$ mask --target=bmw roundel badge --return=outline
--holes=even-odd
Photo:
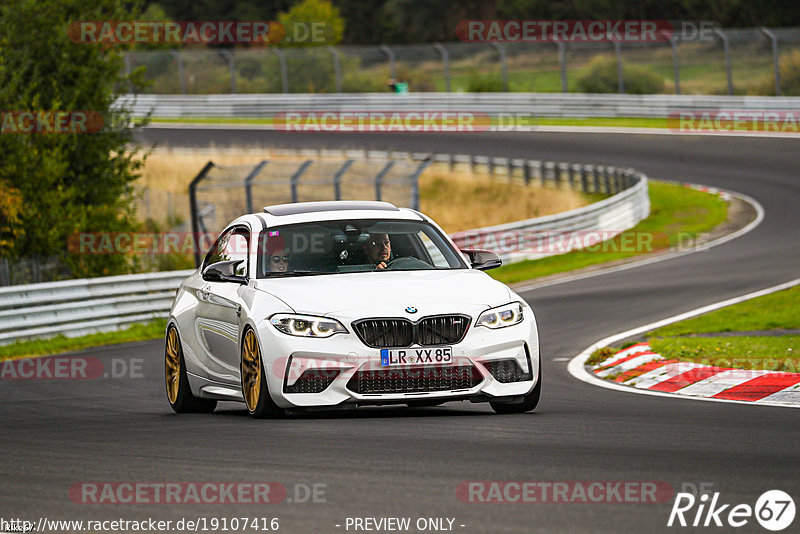
[[[406,307],[405,310],[407,313],[412,314],[416,313],[418,311],[416,307],[410,306],[408,307]]]

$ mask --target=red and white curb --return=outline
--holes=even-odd
[[[617,353],[591,369],[584,364],[596,350],[661,327],[744,301],[800,285],[800,278],[789,282],[713,304],[616,334],[597,342],[569,361],[567,369],[572,376],[582,381],[605,388],[632,393],[705,401],[800,408],[800,373],[787,373],[771,371],[753,371],[705,366],[700,364],[666,359],[652,352],[648,344],[639,343]]]
[[[593,367],[592,371],[598,376],[627,386],[682,395],[770,404],[800,405],[800,373],[793,373],[759,370],[745,370],[710,366],[689,362],[667,359],[651,351],[647,342],[637,344],[622,350]]]

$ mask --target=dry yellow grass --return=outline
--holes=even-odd
[[[490,177],[485,173],[472,173],[466,168],[458,168],[453,172],[445,165],[432,165],[420,178],[421,210],[432,217],[449,233],[556,213],[583,206],[590,202],[587,196],[574,191],[522,184],[520,178],[497,175]],[[137,211],[141,219],[149,217],[163,225],[169,216],[189,220],[188,185],[209,160],[218,165],[227,166],[235,165],[252,166],[266,158],[274,165],[306,159],[299,155],[293,156],[261,150],[244,149],[236,151],[207,149],[202,151],[181,151],[157,150],[149,155],[141,177],[135,185],[142,194]],[[343,184],[343,195],[353,199],[363,190],[364,200],[372,200],[373,187],[369,185],[357,186]]]

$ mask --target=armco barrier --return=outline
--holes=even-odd
[[[71,337],[97,332],[114,330],[137,323],[142,323],[158,317],[166,317],[178,286],[193,271],[189,270],[96,278],[13,286],[0,288],[0,345],[19,340],[52,337],[59,334]]]
[[[85,279],[14,286],[0,288],[0,345],[22,340],[52,337],[59,334],[72,337],[100,331],[107,331],[167,316],[177,288],[193,270],[178,271]],[[612,195],[600,201],[581,208],[558,214],[460,233],[453,236],[455,242],[463,247],[471,238],[500,233],[506,234],[543,232],[549,235],[567,236],[574,232],[604,232],[605,238],[632,227],[649,215],[649,201],[646,176],[635,170],[596,165],[583,165],[544,161],[443,154],[407,154],[411,159],[426,159],[455,168],[468,165],[474,172],[484,168],[492,177],[503,173],[509,181],[546,184],[561,188],[569,188]],[[533,250],[504,250],[497,250],[504,262],[509,262],[555,254]]]
[[[571,93],[414,93],[401,95],[378,93],[356,94],[236,94],[214,95],[124,95],[116,103],[131,107],[135,116],[144,116],[151,111],[154,117],[224,117],[269,118],[278,113],[290,111],[311,112],[333,111],[338,112],[354,111],[361,112],[410,111],[467,112],[493,114],[516,114],[545,117],[641,117],[664,118],[677,111],[715,111],[724,110],[747,111],[800,111],[800,97],[677,95],[589,94]]]

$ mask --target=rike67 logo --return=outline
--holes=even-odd
[[[668,521],[667,526],[695,527],[724,526],[737,528],[749,524],[753,518],[764,528],[771,531],[782,531],[791,525],[795,517],[795,504],[791,496],[782,490],[770,490],[762,494],[756,501],[754,506],[745,503],[733,505],[721,502],[719,491],[710,495],[706,492],[697,497],[691,493],[677,493]]]

